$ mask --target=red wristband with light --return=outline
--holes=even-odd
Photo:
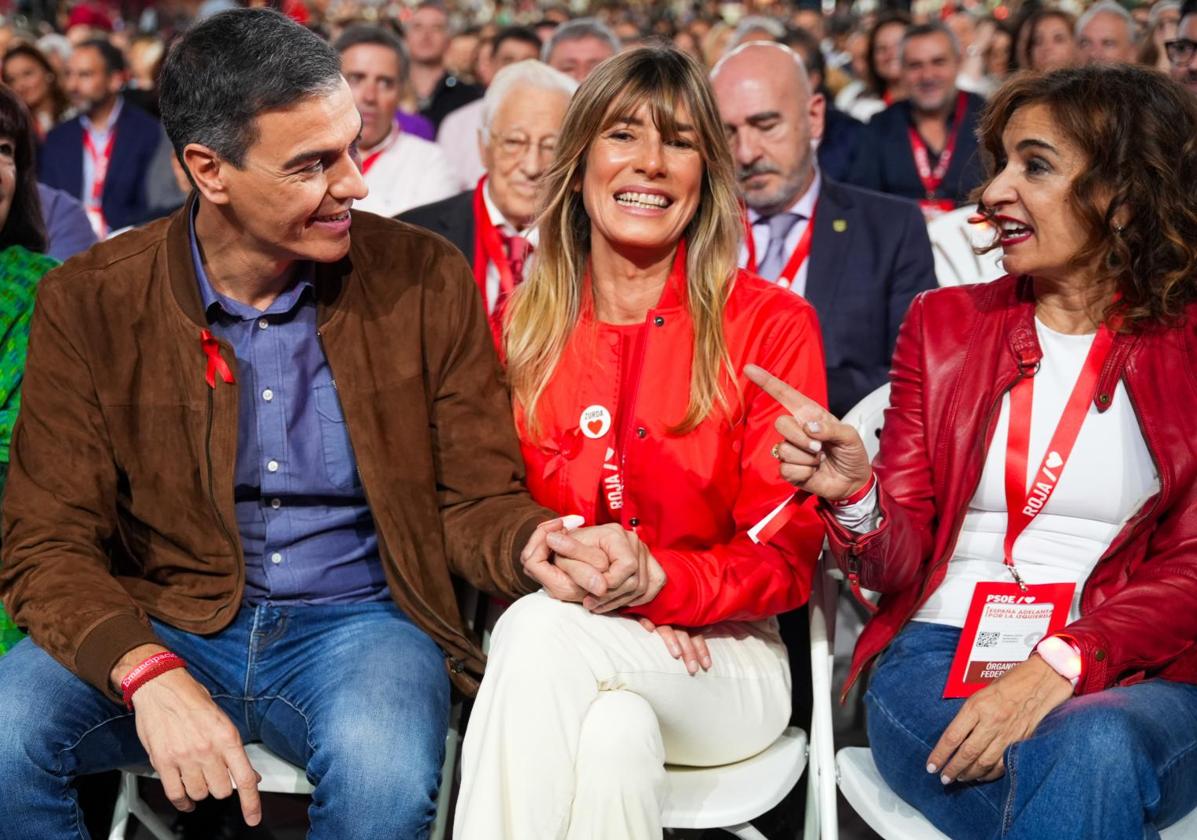
[[[138,664],[122,679],[120,686],[124,703],[129,711],[133,711],[132,700],[135,693],[148,682],[157,677],[172,670],[186,667],[184,660],[172,652],[161,652],[150,657]]]
[[[834,501],[827,501],[833,508],[842,508],[857,504],[865,499],[872,491],[877,483],[875,474],[871,470],[869,477],[863,486],[849,496],[843,499]]]

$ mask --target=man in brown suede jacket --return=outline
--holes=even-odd
[[[197,192],[177,215],[97,246],[44,279],[39,291],[5,503],[0,597],[29,636],[0,661],[5,710],[0,726],[0,774],[11,781],[0,804],[0,838],[80,836],[72,777],[150,759],[175,807],[186,810],[205,796],[229,797],[235,782],[247,823],[260,820],[255,776],[241,744],[254,739],[306,769],[316,788],[310,813],[312,838],[423,837],[434,812],[447,722],[450,679],[469,692],[482,672],[483,656],[463,630],[450,575],[514,598],[543,584],[560,598],[634,591],[642,559],[629,544],[557,544],[558,565],[550,565],[547,533],[562,526],[524,491],[520,456],[483,306],[466,262],[443,239],[349,208],[365,194],[355,147],[361,122],[334,52],[317,37],[273,11],[239,10],[214,16],[181,38],[167,59],[161,83],[163,122]]]

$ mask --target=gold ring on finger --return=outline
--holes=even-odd
[[[773,458],[777,460],[781,460],[780,450],[781,442],[776,442],[773,446],[771,450],[771,454]]]

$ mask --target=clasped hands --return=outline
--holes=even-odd
[[[541,523],[523,550],[521,560],[525,573],[543,587],[548,595],[560,601],[579,603],[594,614],[608,614],[623,608],[640,606],[653,600],[666,583],[666,573],[636,534],[614,523],[581,528],[581,517],[566,516]],[[646,618],[638,621],[646,630],[660,635],[671,655],[684,663],[691,674],[711,668],[710,656],[703,636],[667,626],[658,627]]]

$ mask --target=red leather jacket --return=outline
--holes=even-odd
[[[809,595],[813,565],[822,546],[823,527],[812,505],[804,505],[769,544],[753,544],[746,532],[794,490],[781,479],[770,449],[781,438],[772,425],[786,410],[739,374],[735,386],[744,401],[733,419],[718,409],[685,436],[668,431],[684,418],[689,399],[693,330],[685,305],[684,273],[676,268],[657,306],[649,312],[642,351],[627,382],[622,381],[618,334],[584,312],[537,406],[539,429],[534,437],[519,406],[515,415],[532,497],[560,514],[581,513],[590,525],[596,521],[607,449],[623,439],[623,500],[620,523],[643,539],[669,578],[655,600],[633,611],[663,625],[702,626],[725,620],[757,620],[801,606]],[[826,386],[820,335],[813,309],[802,298],[740,270],[724,311],[725,338],[733,369],[740,373],[747,362],[762,365],[826,405]],[[603,406],[616,415],[609,431],[594,440],[580,432],[581,413],[590,406]],[[631,389],[626,416],[615,414],[624,389]]]
[[[861,633],[846,690],[942,582],[969,502],[978,485],[1004,393],[1043,356],[1034,329],[1033,296],[1029,280],[1009,276],[990,284],[934,290],[916,297],[899,335],[891,371],[892,392],[875,466],[881,489],[882,525],[870,534],[854,535],[843,529],[825,512],[832,551],[845,571],[858,573],[862,586],[883,593],[880,608]],[[1084,668],[1075,692],[1080,695],[1154,676],[1190,683],[1197,682],[1197,430],[1197,304],[1189,307],[1183,326],[1119,336],[1099,380],[1095,403],[1098,411],[1109,409],[1118,380],[1123,380],[1159,477],[1160,491],[1130,518],[1083,585],[1080,617],[1063,631],[1080,649]]]

